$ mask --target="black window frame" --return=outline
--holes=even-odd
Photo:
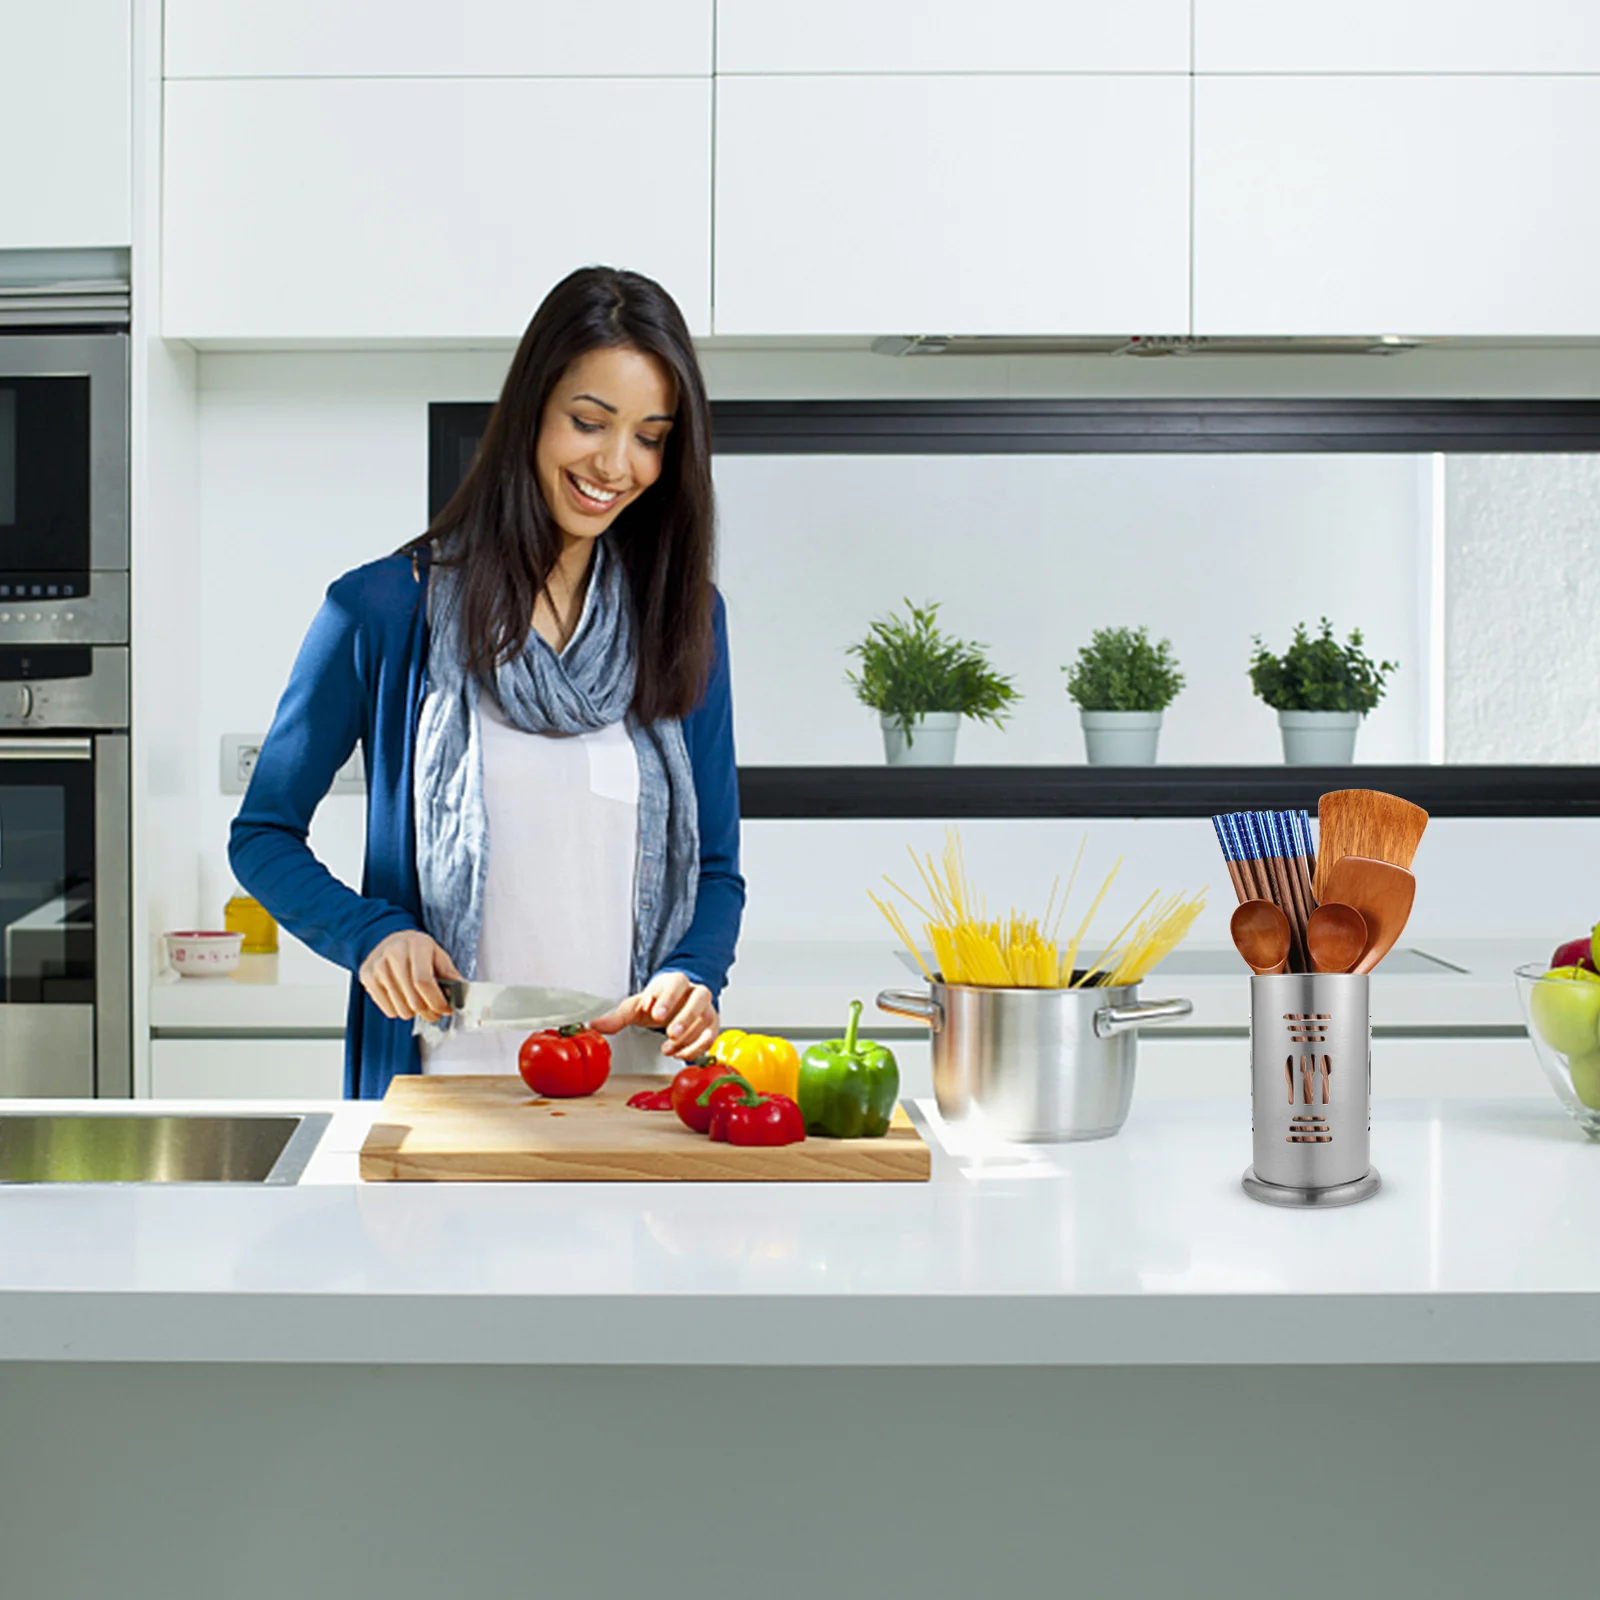
[[[1320,453],[1568,454],[1600,451],[1600,399],[1041,399],[968,400],[714,400],[713,451],[724,455]],[[741,811],[748,818],[858,818],[1191,817],[1232,809],[1315,808],[1317,795],[1333,787],[1374,787],[1404,794],[1439,817],[1600,817],[1600,765],[1358,765],[1333,768],[1263,766],[1122,768],[1032,765],[907,769],[880,766],[740,768]],[[429,414],[429,518],[445,505],[493,407],[486,402],[432,402]]]

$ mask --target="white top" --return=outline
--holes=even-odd
[[[1105,1141],[973,1151],[937,1138],[931,1183],[356,1183],[356,1154],[381,1102],[342,1104],[300,1187],[0,1186],[0,1360],[615,1364],[696,1362],[731,1343],[750,1364],[1401,1364],[1600,1361],[1600,1153],[1547,1091],[1523,1102],[1374,1103],[1372,1149],[1384,1186],[1372,1200],[1326,1213],[1279,1210],[1248,1199],[1238,1181],[1251,1156],[1249,1101],[1135,1103],[1124,1130]],[[125,1112],[126,1103],[19,1101],[0,1110]],[[140,1109],[245,1111],[241,1102],[140,1103]],[[1508,1039],[1503,1048],[1520,1060],[1531,1047]]]
[[[509,723],[491,696],[483,695],[479,710],[489,848],[477,973],[483,981],[571,988],[613,1000],[630,994],[639,775],[632,739],[621,722],[592,733],[567,736],[524,733]],[[441,1044],[423,1050],[423,1071],[468,1073],[515,1072],[522,1031],[488,1027],[472,1034],[448,1035]],[[616,1070],[650,1070],[650,1056],[635,1064],[638,1049],[652,1042],[643,1034],[612,1041]]]

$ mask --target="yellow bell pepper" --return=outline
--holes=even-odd
[[[740,1030],[725,1030],[718,1037],[711,1051],[712,1060],[745,1078],[758,1093],[781,1094],[793,1099],[798,1091],[800,1060],[798,1051],[792,1043],[780,1037],[745,1033]]]

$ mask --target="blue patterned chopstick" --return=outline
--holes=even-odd
[[[1315,904],[1311,891],[1314,854],[1307,811],[1237,812],[1212,816],[1213,825],[1239,899],[1263,898],[1278,904],[1290,921],[1292,939],[1291,964],[1294,970],[1306,971],[1304,939],[1307,919]]]

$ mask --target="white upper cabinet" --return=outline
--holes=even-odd
[[[1396,334],[1478,336],[1600,336],[1600,215],[1588,201],[1600,163],[1600,79],[1577,77],[1204,77],[1195,84],[1195,333],[1199,334]]]
[[[1491,73],[1600,71],[1600,0],[1343,0],[1322,4],[1295,3],[1291,0],[1195,0],[1195,66],[1199,72]]]
[[[169,82],[166,89],[162,328],[167,337],[200,340],[515,339],[548,287],[579,265],[600,262],[636,269],[660,280],[679,302],[693,332],[710,331],[710,83],[704,79],[252,80]]]
[[[270,0],[165,0],[165,72],[167,77],[600,76],[709,75],[711,69],[713,0],[607,0],[601,9],[564,0]]]
[[[1187,72],[1190,64],[1190,0],[983,0],[921,0],[914,8],[884,0],[808,0],[803,4],[782,4],[775,0],[718,0],[716,19],[716,70],[720,74],[963,72]]]
[[[1185,77],[944,76],[734,77],[717,81],[715,332],[720,334],[1075,333],[1182,332],[1188,325],[1189,80]]]
[[[127,246],[131,241],[131,0],[57,0],[28,4],[18,2],[0,7],[0,248],[48,249]]]

